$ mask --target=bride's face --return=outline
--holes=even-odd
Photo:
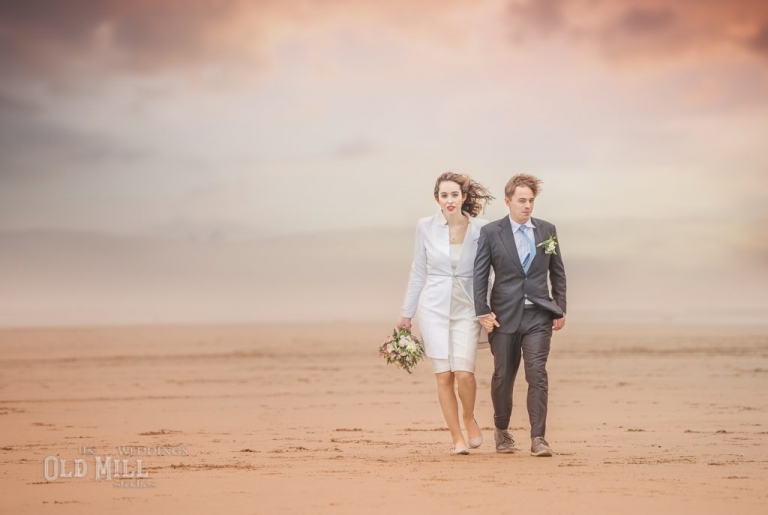
[[[462,204],[466,199],[466,194],[462,195],[461,189],[459,185],[452,181],[443,181],[440,184],[436,200],[440,206],[441,209],[446,216],[456,213],[461,213],[461,208]]]

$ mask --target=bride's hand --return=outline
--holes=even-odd
[[[412,318],[401,317],[400,321],[397,324],[397,329],[400,330],[404,328],[408,330],[409,331],[411,331],[411,326],[412,326],[411,322]]]

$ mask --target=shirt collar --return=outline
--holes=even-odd
[[[513,229],[513,232],[518,231],[521,225],[512,219],[511,215],[508,215],[511,225]],[[527,220],[525,224],[521,224],[528,228],[535,229],[535,227],[532,222],[532,221],[531,217]]]

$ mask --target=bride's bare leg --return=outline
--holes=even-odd
[[[476,396],[476,389],[477,389],[475,376],[473,373],[464,371],[456,371],[455,374],[458,385],[458,392],[462,407],[462,417],[465,429],[466,429],[468,438],[477,438],[482,434],[479,426],[473,421]]]
[[[443,415],[451,435],[453,445],[457,449],[468,448],[461,430],[458,413],[458,405],[454,388],[454,372],[444,372],[435,374],[437,383],[438,397]]]

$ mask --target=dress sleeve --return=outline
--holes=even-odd
[[[407,289],[401,315],[407,318],[413,318],[418,307],[419,298],[426,282],[427,270],[424,223],[420,222],[417,226],[415,241],[414,255]]]

